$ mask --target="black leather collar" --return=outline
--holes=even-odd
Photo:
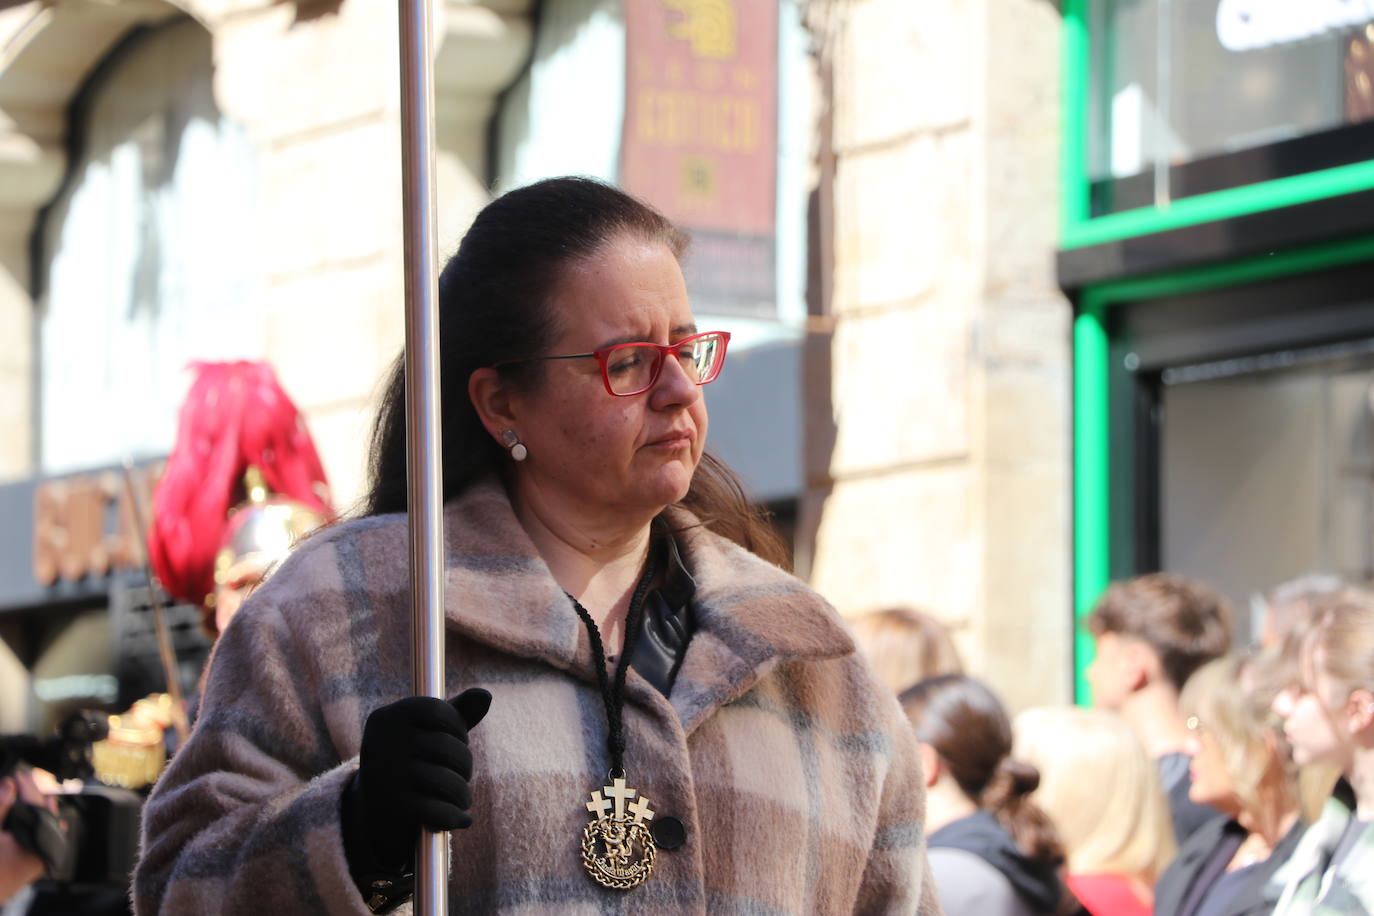
[[[630,666],[659,690],[665,697],[669,695],[688,645],[696,628],[691,603],[696,591],[696,583],[683,562],[675,540],[662,523],[655,521],[652,549],[658,551],[657,559],[663,572],[662,584],[650,589],[645,598],[641,631]]]

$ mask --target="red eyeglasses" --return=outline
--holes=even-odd
[[[651,388],[658,379],[666,356],[671,355],[677,359],[688,376],[700,387],[717,379],[723,366],[730,337],[730,332],[715,331],[697,334],[668,345],[640,342],[618,344],[585,353],[535,357],[498,363],[497,367],[535,361],[587,358],[595,358],[600,366],[605,389],[611,395],[621,397],[637,395]]]

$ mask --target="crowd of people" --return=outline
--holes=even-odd
[[[1225,598],[1202,582],[1159,572],[1111,585],[1085,621],[1094,638],[1095,658],[1088,671],[1094,707],[1030,707],[1012,717],[988,686],[964,674],[949,637],[931,615],[890,608],[857,619],[854,632],[900,700],[919,742],[927,789],[926,827],[930,870],[946,914],[977,916],[1084,913],[1094,916],[1242,916],[1246,914],[1356,914],[1374,912],[1374,594],[1323,574],[1286,582],[1264,596],[1254,648],[1235,652],[1232,610]]]

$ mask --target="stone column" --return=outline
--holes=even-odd
[[[834,144],[836,157],[832,372],[831,388],[836,434],[811,571],[813,584],[847,614],[900,603],[925,608],[949,624],[970,668],[1019,704],[1065,700],[1070,666],[1068,399],[1068,309],[1053,281],[1058,135],[1058,13],[1047,0],[856,0],[845,5],[836,43]]]
[[[1043,0],[986,0],[984,15],[984,187],[980,203],[984,252],[977,360],[981,377],[982,511],[985,532],[983,602],[975,633],[981,646],[980,672],[1016,707],[1072,700],[1072,390],[1071,309],[1055,281],[1054,256],[1058,240],[1061,21],[1057,4]]]

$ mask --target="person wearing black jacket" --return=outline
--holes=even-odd
[[[1010,835],[989,812],[979,810],[935,830],[928,838],[928,853],[932,874],[939,888],[942,905],[949,916],[967,912],[988,916],[1058,912],[1064,894],[1054,863],[1030,857],[1017,847]]]
[[[928,862],[946,916],[1053,916],[1080,910],[1061,880],[1064,849],[1050,820],[1026,798],[1040,782],[1036,768],[1011,758],[1012,734],[1010,721],[1000,701],[980,682],[964,675],[941,675],[918,682],[899,697],[919,740],[927,793]]]
[[[1274,873],[1291,855],[1307,825],[1296,820],[1266,858],[1232,871],[1225,870],[1249,833],[1237,821],[1218,817],[1198,829],[1179,852],[1156,886],[1155,913],[1176,916],[1207,913],[1211,916],[1257,916],[1273,913],[1283,886],[1269,884]]]
[[[1273,912],[1283,887],[1270,883],[1271,876],[1292,855],[1305,826],[1301,821],[1294,769],[1282,735],[1268,713],[1276,689],[1263,678],[1263,665],[1242,656],[1228,656],[1205,665],[1189,681],[1179,701],[1191,734],[1187,751],[1192,759],[1191,799],[1227,815],[1204,824],[1185,843],[1156,886],[1155,913],[1170,916],[1257,916]]]

